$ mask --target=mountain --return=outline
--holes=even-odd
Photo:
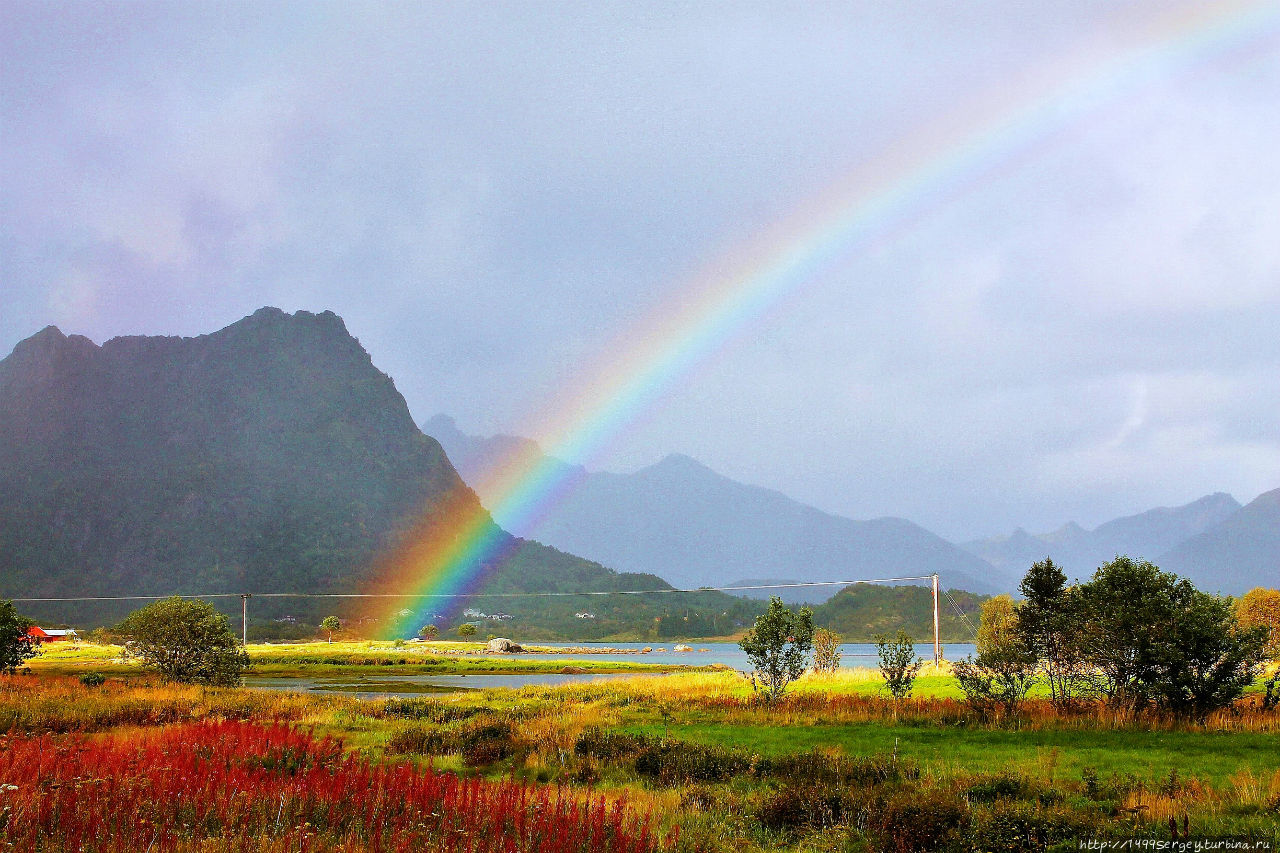
[[[1219,523],[1185,540],[1160,556],[1155,562],[1163,569],[1190,578],[1200,589],[1227,594],[1240,594],[1254,587],[1276,588],[1280,583],[1280,488],[1263,494]]]
[[[792,578],[802,581],[833,581],[939,573],[947,587],[994,593],[1012,587],[1010,578],[1001,578],[992,566],[905,519],[891,518],[857,521],[821,512],[772,490],[743,484],[720,475],[689,456],[673,454],[653,465],[631,474],[576,471],[576,487],[540,521],[533,536],[560,549],[586,556],[621,570],[655,574],[680,587],[729,585],[745,577]],[[482,483],[481,473],[506,449],[529,440],[506,436],[479,438],[464,435],[449,417],[437,416],[423,425],[424,431],[439,440],[467,483]],[[824,600],[836,592],[834,587],[815,590],[809,600]],[[487,502],[497,496],[481,494]]]
[[[120,337],[101,344],[49,327],[22,342],[0,364],[0,596],[17,598],[218,593],[354,592],[379,581],[389,555],[409,537],[430,536],[446,517],[474,516],[489,524],[485,511],[450,463],[438,442],[418,430],[400,393],[336,315],[263,309],[217,332],[197,337]],[[494,529],[510,559],[490,580],[490,591],[601,590],[666,587],[658,578],[624,575],[538,543],[514,539]],[[21,605],[30,615],[86,622],[113,621],[137,603],[111,606],[63,606]],[[310,619],[341,607],[332,602],[261,598],[250,608],[265,617],[294,613]],[[633,607],[637,619],[663,613],[660,604]],[[566,600],[540,608],[567,610],[582,603]]]
[[[1155,561],[1157,557],[1181,543],[1218,525],[1240,510],[1240,504],[1228,494],[1216,493],[1179,507],[1154,509],[1140,514],[1112,520],[1090,531],[1072,522],[1050,533],[1032,535],[1021,529],[1008,536],[963,543],[960,547],[1017,577],[1021,577],[1030,564],[1049,556],[1072,577],[1086,578],[1099,566],[1120,554]]]

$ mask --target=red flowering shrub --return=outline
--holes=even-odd
[[[648,818],[632,816],[621,803],[579,798],[566,790],[518,783],[464,779],[403,763],[381,765],[343,752],[340,743],[279,724],[267,725],[239,722],[204,722],[171,727],[125,739],[12,735],[0,738],[0,841],[22,850],[67,851],[233,851],[284,850],[310,852],[426,850],[463,853],[589,853],[593,851],[648,853],[656,848]]]

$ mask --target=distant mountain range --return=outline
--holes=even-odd
[[[1236,595],[1256,586],[1280,585],[1280,490],[1264,494],[1244,508],[1230,494],[1214,493],[1182,506],[1156,509],[1110,521],[1090,531],[1072,522],[1055,531],[1034,535],[1020,529],[1012,534],[953,545],[909,521],[895,518],[855,521],[818,511],[775,491],[736,482],[683,455],[674,454],[654,465],[631,474],[592,472],[546,457],[549,465],[561,465],[578,482],[572,494],[538,526],[536,536],[542,541],[615,567],[657,575],[676,585],[754,585],[939,573],[947,587],[983,593],[1012,592],[1031,563],[1050,555],[1073,578],[1088,578],[1097,567],[1120,553],[1147,560],[1189,578],[1206,590]],[[438,415],[423,424],[423,432],[438,439],[466,482],[479,483],[481,471],[514,451],[542,453],[531,439],[506,435],[479,437],[461,433],[452,417]],[[826,600],[835,588],[741,591],[747,596],[781,595],[790,602]],[[480,494],[486,504],[499,496]]]
[[[435,440],[420,433],[392,379],[381,373],[338,316],[264,308],[220,331],[194,338],[123,336],[99,345],[51,326],[18,344],[0,363],[0,597],[128,596],[202,593],[355,592],[375,581],[387,555],[409,536],[433,530],[451,513],[487,515]],[[484,589],[503,592],[666,588],[657,577],[622,574],[542,544],[506,537],[507,560]],[[629,603],[625,611],[593,623],[595,631],[646,629],[679,597]],[[23,604],[26,612],[85,623],[112,621],[137,602],[112,606]],[[341,607],[340,602],[267,599],[254,602],[253,611],[266,617],[292,612],[311,619]],[[586,600],[529,599],[509,612],[569,621]],[[716,611],[715,630],[733,630],[735,598],[702,595],[699,611]]]
[[[653,465],[631,474],[579,471],[574,490],[539,523],[533,536],[549,544],[623,570],[655,574],[678,587],[741,585],[747,577],[809,582],[939,574],[945,586],[979,592],[1003,592],[1013,584],[986,562],[905,519],[889,518],[857,521],[825,513],[793,500],[779,492],[730,480],[688,456],[673,454]],[[530,440],[513,436],[477,437],[462,433],[451,418],[440,414],[423,424],[423,431],[439,441],[467,483],[480,484],[482,472],[516,446],[537,450]],[[836,586],[789,592],[787,598],[821,601],[835,594]],[[499,496],[480,494],[487,506]]]
[[[1050,556],[1073,578],[1086,578],[1099,566],[1120,554],[1151,561],[1162,568],[1188,578],[1205,590],[1236,595],[1256,586],[1276,587],[1280,580],[1280,489],[1265,494],[1243,507],[1229,494],[1214,493],[1182,506],[1156,509],[1110,521],[1091,531],[1072,523],[1050,533],[1032,535],[1019,528],[1010,535],[962,543],[961,547],[1007,572],[1021,574],[1030,563]]]

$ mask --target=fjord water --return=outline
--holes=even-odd
[[[245,685],[259,689],[338,692],[365,698],[410,697],[427,693],[532,686],[553,686],[630,678],[651,673],[521,673],[454,675],[397,673],[385,675],[346,675],[326,677],[246,677]],[[571,661],[582,660],[698,666],[722,665],[742,672],[751,668],[745,654],[735,643],[691,643],[693,652],[674,652],[673,644],[637,643],[576,643],[572,644],[539,644],[539,648],[563,648],[565,652],[536,652],[507,657]],[[876,664],[875,644],[857,643],[840,646],[842,668],[874,668]],[[950,660],[957,660],[975,652],[973,644],[944,644],[944,656]],[[932,644],[915,644],[916,653],[924,660],[932,660]],[[618,649],[619,653],[585,653],[571,650],[594,649]],[[653,649],[648,653],[637,653],[645,647]]]
[[[736,643],[709,643],[690,641],[683,643],[693,647],[693,652],[675,652],[673,642],[623,643],[556,643],[536,644],[540,648],[633,650],[619,654],[591,653],[589,659],[595,661],[612,661],[703,666],[718,664],[740,671],[750,669],[750,664],[746,655]],[[840,646],[842,668],[858,668],[875,667],[877,662],[876,649],[874,643],[847,643]],[[950,660],[957,660],[976,652],[972,644],[955,643],[943,645],[944,657]],[[543,659],[580,658],[584,656],[567,651],[561,654],[534,653],[525,656]],[[926,661],[932,660],[933,648],[932,643],[916,643],[916,654]],[[633,652],[649,647],[652,652],[639,654]]]

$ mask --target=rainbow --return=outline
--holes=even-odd
[[[535,434],[554,437],[546,449],[550,456],[587,464],[608,450],[611,442],[697,368],[768,317],[772,310],[852,253],[888,241],[968,190],[1029,158],[1059,132],[1140,94],[1153,82],[1192,72],[1208,61],[1249,61],[1259,42],[1280,33],[1280,6],[1267,2],[1214,2],[1182,5],[1155,19],[1118,19],[1106,40],[1018,80],[1005,81],[999,92],[967,105],[890,146],[881,156],[866,162],[819,200],[779,225],[751,246],[715,260],[685,288],[686,300],[642,322],[618,356],[579,382],[583,392],[571,405],[558,405],[547,413]],[[512,549],[514,540],[501,529],[526,533],[575,486],[575,472],[531,452],[518,451],[483,474],[477,492],[502,495],[490,515],[476,505],[434,515],[393,559],[391,572],[417,600],[392,620],[394,636],[416,628],[431,610],[479,590]]]

